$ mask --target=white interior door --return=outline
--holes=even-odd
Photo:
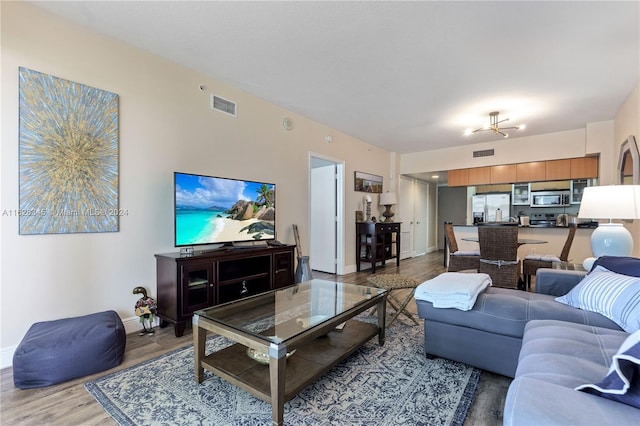
[[[427,241],[429,205],[428,199],[429,191],[429,187],[427,183],[417,180],[415,182],[414,201],[415,199],[414,208],[415,226],[414,228],[415,256],[427,254]]]
[[[401,227],[401,236],[400,259],[406,259],[414,256],[414,244],[413,240],[414,218],[414,196],[413,192],[414,188],[414,179],[402,176],[400,176],[399,183],[399,198],[400,202],[394,219],[399,222],[402,222]]]
[[[312,226],[310,244],[309,261],[311,269],[330,273],[336,273],[337,245],[337,200],[336,177],[336,165],[331,163],[312,161],[311,178],[310,222]]]
[[[432,183],[427,183],[428,191],[428,205],[427,226],[427,252],[438,251],[438,233],[440,228],[437,221],[437,185]]]

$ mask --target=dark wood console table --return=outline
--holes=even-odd
[[[219,249],[207,251],[197,251],[191,256],[182,256],[178,253],[156,254],[157,276],[157,314],[161,321],[161,327],[165,327],[169,323],[174,325],[176,338],[182,336],[195,311],[294,284],[294,245],[260,247]]]
[[[359,273],[361,262],[367,262],[371,263],[371,272],[375,273],[376,267],[376,263],[380,261],[383,266],[386,260],[395,258],[397,267],[400,263],[400,240],[401,222],[381,222],[377,223],[369,222],[356,222],[356,264],[357,270]]]

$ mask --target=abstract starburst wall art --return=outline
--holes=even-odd
[[[19,76],[19,234],[44,234],[118,232],[119,218],[124,212],[119,209],[118,188],[119,134],[118,121],[118,95],[113,93],[20,67]]]

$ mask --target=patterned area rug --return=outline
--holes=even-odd
[[[423,327],[398,322],[387,330],[385,346],[380,347],[374,338],[327,374],[308,387],[285,405],[284,422],[288,425],[462,425],[474,395],[480,375],[480,370],[459,363],[438,358],[430,360],[423,355]],[[248,393],[205,371],[205,380],[201,385],[195,382],[193,368],[193,348],[188,346],[143,363],[87,383],[85,387],[119,425],[271,425],[271,406]],[[207,353],[228,346],[231,341],[215,335],[207,341]]]

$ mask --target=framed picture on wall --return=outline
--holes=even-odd
[[[354,190],[356,191],[372,193],[382,193],[383,185],[383,177],[375,175],[356,171],[354,178]]]
[[[25,68],[19,67],[19,201],[20,211],[29,213],[19,216],[19,235],[117,232],[119,228],[119,216],[128,214],[127,210],[119,209],[119,186],[119,96],[113,93]]]

